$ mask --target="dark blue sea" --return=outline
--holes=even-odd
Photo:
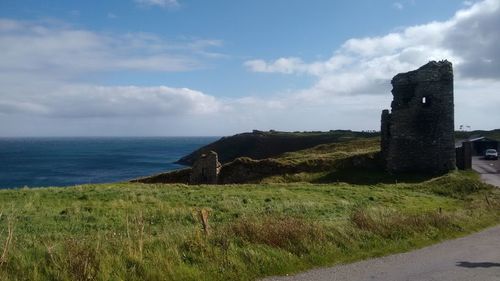
[[[118,182],[184,167],[173,163],[180,158],[202,146],[218,139],[218,137],[129,137],[112,138],[101,137],[97,138],[0,138],[0,188],[63,186],[68,186],[80,184]]]

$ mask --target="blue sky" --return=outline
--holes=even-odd
[[[390,106],[390,78],[399,72],[411,70],[432,59],[449,59],[454,63],[456,74],[456,125],[466,124],[475,129],[490,129],[499,127],[500,86],[500,68],[498,58],[500,0],[470,1],[429,1],[425,0],[377,1],[278,0],[272,1],[131,0],[113,1],[43,1],[1,0],[0,8],[0,136],[149,135],[227,135],[252,129],[305,130],[353,129],[360,130],[378,129],[381,110]]]

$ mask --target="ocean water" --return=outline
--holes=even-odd
[[[218,139],[217,137],[129,137],[111,138],[104,137],[100,138],[0,138],[0,188],[63,186],[68,186],[80,184],[113,182],[122,181],[184,167],[173,163],[181,157],[193,151],[202,146]]]

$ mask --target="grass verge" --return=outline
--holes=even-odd
[[[318,266],[329,265],[405,251],[469,233],[500,222],[500,191],[480,182],[475,174],[470,172],[457,172],[420,183],[362,185],[336,184],[321,185],[305,183],[213,186],[149,185],[134,183],[91,185],[63,188],[0,190],[0,253],[4,253],[0,262],[0,280],[254,280],[263,276],[292,273]]]

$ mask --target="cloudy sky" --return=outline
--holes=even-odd
[[[500,0],[469,1],[437,0],[359,0],[341,1],[319,0],[254,0],[250,1],[218,0],[94,0],[80,1],[0,0],[0,136],[179,136],[228,135],[253,129],[294,131],[343,129],[366,130],[378,129],[381,110],[389,107],[392,98],[390,80],[395,74],[412,70],[431,60],[448,59],[454,63],[455,80],[456,127],[463,125],[476,129],[500,129]]]

